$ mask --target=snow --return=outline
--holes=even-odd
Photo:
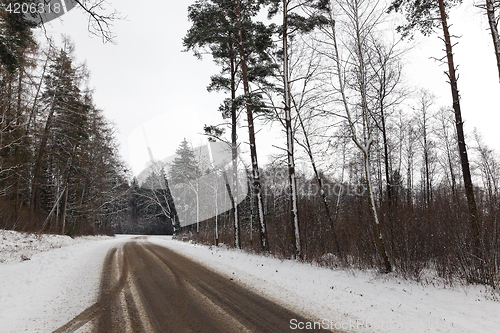
[[[400,280],[391,275],[382,275],[372,272],[334,270],[309,264],[246,253],[238,250],[221,247],[211,247],[171,240],[159,237],[150,237],[151,241],[160,244],[203,264],[264,296],[277,302],[312,320],[320,323],[324,327],[360,332],[497,332],[500,325],[500,301],[492,300],[493,294],[481,286],[457,286],[453,288]],[[291,331],[299,325],[295,322],[291,322]]]
[[[426,284],[400,280],[392,275],[380,275],[370,271],[346,270],[334,270],[300,262],[250,254],[223,246],[212,247],[176,241],[170,237],[150,236],[149,240],[173,250],[203,264],[266,297],[275,301],[300,314],[329,328],[342,328],[347,331],[372,332],[497,332],[500,325],[500,304],[492,292],[481,286],[450,286]],[[102,264],[109,249],[129,239],[129,237],[90,237],[75,239],[59,236],[39,236],[0,231],[0,304],[0,332],[51,332],[69,321],[97,300]],[[299,331],[293,329],[307,324],[292,320],[290,331]],[[21,260],[22,253],[31,260]]]
[[[25,233],[7,230],[0,230],[0,263],[17,262],[31,259],[32,255],[40,252],[88,241],[105,239],[101,236],[89,236],[73,238],[61,235],[41,234]]]
[[[65,236],[41,235],[26,234],[9,231],[0,230],[0,262],[0,282],[0,320],[2,333],[15,332],[51,332],[66,323],[97,300],[103,262],[108,250],[127,238],[95,237],[86,237],[73,239]],[[32,259],[20,262],[22,254]]]

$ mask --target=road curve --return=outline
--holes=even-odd
[[[109,250],[104,263],[99,300],[66,324],[53,333],[65,333],[90,330],[94,333],[165,332],[185,333],[192,332],[214,333],[235,332],[292,332],[289,321],[294,318],[299,322],[308,322],[305,318],[244,288],[226,277],[222,276],[191,260],[164,247],[150,243],[143,239],[135,239],[122,244]],[[330,332],[325,330],[307,330],[307,332]]]

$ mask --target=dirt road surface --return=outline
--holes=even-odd
[[[164,247],[150,243],[145,239],[134,239],[111,249],[104,262],[99,300],[54,333],[80,332],[102,333],[151,332],[173,332],[177,333],[204,332],[210,333],[239,332],[298,332],[291,329],[290,320],[295,319],[299,322],[307,322],[308,320],[244,288],[226,277],[219,275],[197,263]],[[324,330],[307,330],[307,332],[328,332]]]

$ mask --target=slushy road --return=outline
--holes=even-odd
[[[103,267],[99,300],[54,333],[75,332],[90,327],[94,333],[159,332],[173,332],[177,333],[200,332],[214,333],[233,332],[256,332],[260,333],[273,332],[298,332],[291,329],[290,320],[295,319],[299,322],[307,322],[308,320],[273,302],[268,300],[195,262],[164,247],[150,243],[144,238],[137,238],[112,248],[107,255]],[[320,332],[323,330],[306,330],[310,332]]]

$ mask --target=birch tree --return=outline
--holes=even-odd
[[[307,33],[311,31],[320,24],[325,23],[321,15],[317,15],[317,11],[325,8],[324,1],[312,1],[276,0],[270,1],[269,17],[275,16],[280,11],[282,24],[278,29],[282,47],[280,57],[282,67],[281,74],[283,97],[283,107],[277,109],[282,109],[283,115],[282,122],[284,126],[286,138],[286,149],[289,186],[290,211],[292,230],[291,241],[293,249],[294,255],[300,258],[302,255],[302,248],[300,234],[297,185],[295,166],[295,152],[294,145],[296,140],[295,135],[296,128],[293,125],[294,118],[292,114],[293,103],[292,88],[292,82],[299,78],[292,77],[292,61],[290,57],[290,47],[291,41],[299,34]]]
[[[377,100],[370,99],[370,91],[369,82],[373,74],[370,70],[370,61],[375,55],[373,51],[373,43],[377,40],[375,32],[380,21],[380,16],[377,12],[377,5],[363,0],[347,0],[331,2],[328,12],[329,26],[323,30],[326,38],[325,44],[333,49],[324,51],[332,61],[334,69],[332,81],[336,80],[335,89],[338,93],[346,123],[349,129],[351,139],[362,155],[366,191],[373,227],[377,252],[382,264],[382,270],[387,273],[393,270],[388,256],[375,201],[374,184],[372,178],[371,149],[377,135],[374,117],[376,110]]]

